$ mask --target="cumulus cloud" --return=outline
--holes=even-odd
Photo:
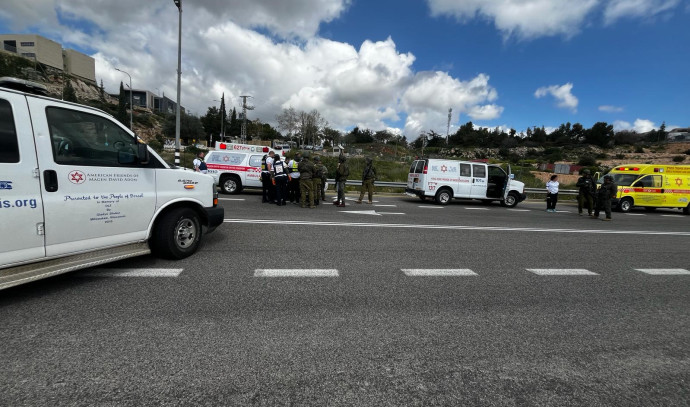
[[[600,111],[610,113],[615,113],[622,112],[624,109],[621,107],[609,105],[602,105],[597,109]]]
[[[573,87],[573,83],[567,83],[560,86],[554,85],[537,89],[534,94],[536,98],[541,98],[550,95],[556,99],[558,107],[569,109],[574,113],[577,111],[578,99],[571,92]]]
[[[613,125],[616,132],[617,131],[628,130],[632,130],[638,133],[645,133],[657,129],[653,121],[638,118],[632,125],[628,122],[624,121],[614,121]]]
[[[632,18],[639,17],[643,17],[647,18],[667,12],[675,8],[680,4],[681,0],[612,0],[608,2],[604,11],[604,18],[606,23],[610,24],[619,19],[628,17]]]
[[[405,128],[394,130],[412,139],[426,129],[445,133],[448,108],[453,108],[453,123],[461,114],[477,120],[489,120],[500,116],[503,109],[497,102],[497,92],[489,83],[489,76],[482,74],[467,79],[453,78],[447,72],[414,71],[414,54],[398,50],[393,38],[369,40],[355,45],[321,38],[318,34],[319,24],[340,17],[352,0],[301,0],[277,2],[273,0],[183,0],[182,45],[182,105],[192,114],[203,115],[224,93],[227,107],[241,109],[240,95],[252,95],[251,104],[256,107],[248,116],[275,125],[275,116],[287,107],[303,110],[317,109],[332,127],[342,130],[356,126],[377,130],[395,127],[390,124],[405,121]],[[17,31],[29,30],[38,22],[42,26],[36,32],[62,43],[65,47],[91,50],[96,62],[96,78],[103,81],[107,91],[117,93],[121,81],[127,83],[129,78],[114,68],[130,73],[134,89],[144,89],[176,99],[178,10],[172,2],[142,2],[138,0],[107,1],[103,0],[35,0],[30,7],[21,2],[9,11],[0,9],[0,18],[12,20]]]
[[[453,0],[427,0],[433,16],[445,15],[454,17],[463,22],[480,16],[495,23],[496,28],[503,32],[506,37],[513,36],[523,39],[529,39],[544,36],[562,35],[566,37],[570,37],[578,33],[585,18],[599,4],[599,0],[465,0],[461,1]]]

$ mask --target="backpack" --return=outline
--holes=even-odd
[[[202,171],[206,171],[207,169],[207,164],[202,160],[199,166],[199,170]]]

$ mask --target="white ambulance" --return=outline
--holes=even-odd
[[[422,159],[413,161],[409,171],[406,195],[417,196],[423,200],[428,197],[434,198],[435,202],[441,205],[447,205],[452,198],[467,199],[477,199],[485,202],[498,201],[504,206],[513,207],[526,198],[524,191],[524,183],[513,179],[513,174],[508,174],[500,166],[483,163],[441,159]]]
[[[0,289],[59,274],[153,252],[165,258],[181,259],[194,253],[200,245],[203,225],[209,232],[223,222],[223,208],[217,207],[217,194],[213,179],[207,175],[170,167],[152,150],[138,141],[133,133],[108,114],[98,109],[45,97],[45,86],[11,78],[0,78],[0,226]]]
[[[215,146],[215,150],[209,151],[205,157],[205,161],[207,165],[207,173],[211,175],[220,187],[222,192],[229,194],[237,194],[241,192],[244,187],[252,187],[259,188],[262,186],[261,181],[261,165],[262,157],[272,151],[284,157],[286,153],[285,149],[275,150],[267,146],[234,143],[216,142]]]

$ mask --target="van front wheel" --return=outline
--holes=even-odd
[[[501,206],[511,208],[515,207],[518,203],[518,196],[516,192],[511,191],[503,201],[501,201]]]
[[[228,194],[237,194],[241,191],[242,187],[241,182],[238,177],[234,176],[225,176],[220,179],[219,183],[222,192]]]
[[[185,258],[193,254],[198,248],[200,243],[202,230],[199,216],[195,211],[189,208],[177,208],[165,215],[159,222],[153,232],[150,243],[152,251],[157,255],[164,258],[177,260]]]
[[[452,197],[451,191],[446,188],[442,188],[444,189],[439,190],[435,196],[435,202],[440,205],[447,205],[450,201]]]

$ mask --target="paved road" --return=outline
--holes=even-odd
[[[257,203],[261,196],[251,193],[225,197],[226,223],[207,238],[200,253],[184,261],[173,262],[144,257],[110,265],[107,269],[86,270],[0,292],[0,363],[0,405],[449,405],[686,405],[690,395],[690,251],[690,218],[673,211],[614,213],[613,223],[578,217],[574,206],[562,203],[557,214],[545,213],[542,202],[521,203],[516,209],[458,201],[442,208],[413,198],[378,197],[374,205],[322,206],[314,210]]]

